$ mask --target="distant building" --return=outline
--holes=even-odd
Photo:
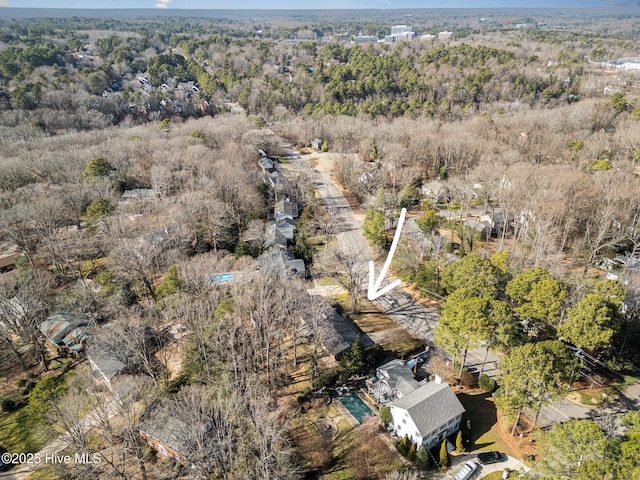
[[[442,41],[446,41],[451,39],[453,35],[453,32],[449,31],[438,32],[438,39]]]
[[[415,38],[415,33],[412,28],[406,25],[397,25],[391,27],[391,34],[384,37],[384,43],[394,43],[404,41],[409,41]]]
[[[424,34],[419,37],[420,42],[421,41],[431,41],[435,40],[436,36],[437,35],[431,34]]]
[[[414,34],[412,27],[405,25],[397,25],[391,27],[391,35],[401,35]]]
[[[353,38],[354,43],[359,44],[376,43],[378,42],[378,38],[374,36],[357,36]]]

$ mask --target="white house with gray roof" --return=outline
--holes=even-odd
[[[403,438],[406,434],[409,439],[419,447],[423,445],[427,448],[432,448],[438,445],[444,439],[458,431],[463,413],[466,411],[447,383],[427,383],[408,394],[393,401],[390,405],[392,420],[391,425],[398,436]]]
[[[366,382],[369,391],[381,404],[386,404],[396,399],[401,398],[419,388],[420,384],[415,379],[412,369],[403,360],[395,359],[381,366],[376,369],[376,376],[369,379]]]

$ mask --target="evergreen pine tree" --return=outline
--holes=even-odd
[[[410,447],[407,455],[407,459],[412,462],[415,461],[416,457],[416,444],[412,443]]]
[[[344,353],[340,361],[341,367],[346,371],[348,375],[353,375],[362,372],[366,366],[365,361],[365,353],[360,336],[358,335],[353,343]]]
[[[424,471],[428,470],[431,466],[431,458],[430,454],[427,449],[423,445],[416,451],[416,466],[420,471]]]
[[[404,457],[406,457],[409,451],[410,445],[409,447],[410,442],[408,437],[406,434],[401,440],[398,445],[397,449],[400,454]]]
[[[441,443],[439,458],[441,467],[447,467],[449,464],[449,457],[447,449],[447,441],[446,439]]]
[[[456,439],[456,450],[461,453],[465,451],[465,449],[461,430],[459,430]]]

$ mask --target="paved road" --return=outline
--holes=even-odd
[[[635,382],[627,387],[620,395],[601,406],[594,407],[590,407],[578,404],[566,398],[547,406],[542,409],[539,419],[539,426],[543,428],[547,428],[556,423],[562,423],[570,420],[587,419],[592,419],[597,420],[602,419],[613,420],[614,433],[622,433],[624,430],[619,421],[620,416],[631,410],[640,410],[640,382]]]
[[[362,234],[362,222],[355,217],[348,203],[329,174],[318,172],[308,161],[311,155],[301,155],[291,151],[291,168],[302,170],[312,178],[318,191],[335,220],[338,244],[343,245],[356,245],[362,249],[364,260],[375,259],[369,246]],[[380,310],[386,313],[397,323],[407,328],[413,335],[432,346],[434,332],[439,316],[435,308],[429,308],[417,303],[410,297],[405,296],[402,291],[397,288],[375,301]],[[581,406],[567,399],[556,402],[544,408],[541,412],[539,420],[540,426],[545,427],[573,419],[594,418],[611,415],[617,416],[630,410],[640,409],[640,381],[628,387],[617,399],[611,401],[604,407],[593,408]],[[485,347],[468,350],[466,366],[472,371],[478,372],[482,371],[492,378],[498,374],[498,364],[500,355],[490,350],[487,356]],[[410,226],[402,234],[419,234],[417,229],[409,219],[406,224]],[[382,286],[396,280],[389,272]],[[380,272],[384,258],[376,262],[376,272]]]
[[[364,238],[362,232],[362,222],[355,217],[346,199],[334,182],[330,174],[319,172],[313,168],[309,162],[311,155],[300,155],[292,153],[290,158],[293,162],[286,167],[300,170],[313,179],[314,183],[328,210],[334,219],[336,236],[337,241],[340,246],[349,247],[357,246],[363,254],[363,263],[376,258],[368,243]],[[439,317],[437,310],[432,307],[427,307],[415,302],[411,296],[405,294],[397,288],[375,300],[376,306],[398,324],[405,327],[414,336],[433,346],[434,331]],[[468,352],[467,359],[468,366],[479,372],[485,359],[485,349],[473,349]],[[496,376],[499,356],[490,351],[483,371],[490,376]],[[387,272],[386,278],[383,282],[382,287],[397,279]],[[376,273],[379,273],[385,258],[376,260]],[[410,227],[406,233],[415,234]],[[365,281],[364,290],[367,286]]]

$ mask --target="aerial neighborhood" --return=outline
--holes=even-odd
[[[151,10],[34,8],[0,7],[0,479],[239,479],[256,480],[579,479],[626,480],[640,478],[640,79],[637,31],[640,9],[634,4],[487,7],[322,9],[284,10],[194,10],[162,0]]]

